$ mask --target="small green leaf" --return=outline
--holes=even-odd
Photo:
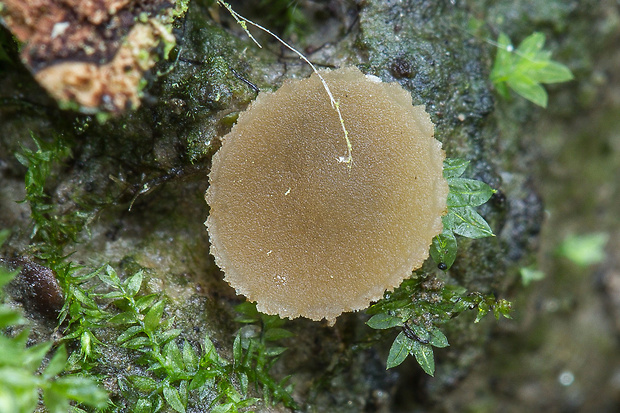
[[[116,290],[115,290],[102,295],[101,294],[101,298],[105,300],[111,299],[112,300],[116,300],[121,299],[125,297],[125,295],[122,291]]]
[[[50,380],[64,371],[67,361],[67,352],[65,346],[61,345],[53,356],[50,360],[48,364],[43,373],[43,377],[47,380]]]
[[[178,389],[180,398],[183,405],[183,406],[187,406],[188,400],[188,388],[189,382],[187,379],[183,379],[179,381]]]
[[[285,320],[276,315],[273,315],[261,314],[260,317],[266,330],[273,328],[284,326]]]
[[[408,339],[403,332],[400,332],[394,341],[390,349],[386,365],[386,369],[390,369],[399,365],[405,360],[410,351],[411,347],[412,340]]]
[[[144,376],[135,375],[131,375],[126,377],[133,385],[137,390],[143,393],[150,393],[159,388],[159,383],[150,377]]]
[[[514,61],[512,51],[513,47],[509,38],[505,33],[500,33],[497,43],[498,43],[498,49],[493,68],[490,76],[493,83],[496,84],[503,85],[508,78],[514,66]]]
[[[452,230],[444,228],[443,232],[434,238],[430,250],[430,254],[434,261],[438,264],[442,263],[446,265],[447,269],[449,269],[455,261],[457,252],[457,241]]]
[[[401,318],[384,313],[380,313],[371,317],[366,323],[369,326],[374,329],[386,329],[398,326],[402,326],[403,322]]]
[[[474,322],[474,323],[478,323],[483,317],[487,315],[490,310],[490,307],[488,303],[484,301],[481,301],[478,305],[478,311],[477,316]]]
[[[66,413],[69,409],[69,400],[65,397],[60,394],[56,393],[54,384],[52,382],[52,385],[43,391],[43,401],[48,413]]]
[[[140,349],[148,346],[152,343],[150,338],[144,336],[140,336],[129,340],[123,343],[122,347],[133,349]]]
[[[35,372],[41,364],[43,359],[48,352],[52,345],[52,342],[43,342],[30,347],[26,350],[25,355],[21,363],[25,369],[31,372]]]
[[[534,32],[523,40],[519,46],[516,50],[516,53],[522,57],[529,59],[533,59],[542,48],[545,42],[545,35],[540,32]]]
[[[524,267],[520,269],[521,279],[523,286],[527,287],[530,283],[535,281],[539,281],[545,278],[545,273],[539,270],[532,268],[528,267]]]
[[[230,402],[231,403],[227,403],[216,406],[212,409],[209,411],[212,413],[231,413],[235,412],[236,413],[238,411],[235,406],[234,403]]]
[[[97,308],[97,304],[93,299],[88,296],[88,292],[84,291],[77,287],[71,285],[70,290],[72,294],[76,299],[76,300],[90,308]]]
[[[415,340],[412,340],[411,343],[410,353],[415,357],[418,363],[427,374],[431,376],[434,376],[435,365],[434,361],[434,357],[432,347],[428,344],[423,344]]]
[[[108,400],[108,396],[106,392],[98,386],[94,380],[89,378],[71,375],[61,377],[54,382],[56,391],[68,398],[77,402],[93,407],[101,408],[107,404]]]
[[[451,209],[448,214],[454,216],[454,226],[453,231],[457,234],[470,238],[477,239],[492,236],[494,235],[488,223],[471,207],[457,207]]]
[[[158,327],[160,323],[163,313],[165,306],[165,301],[161,300],[156,303],[151,307],[147,313],[144,318],[144,327],[147,332],[154,332]]]
[[[132,326],[128,328],[122,333],[117,337],[117,343],[122,343],[130,339],[138,334],[142,332],[142,327],[138,325],[134,326]]]
[[[448,207],[462,207],[469,206],[473,207],[481,205],[487,202],[491,197],[495,191],[487,184],[481,181],[471,179],[459,178],[449,178],[448,182],[450,189],[448,196],[447,203]]]
[[[236,336],[233,343],[233,359],[235,366],[238,366],[241,362],[243,357],[240,331],[239,331]]]
[[[134,407],[134,413],[150,413],[154,411],[152,404],[148,399],[139,399],[136,403]]]
[[[247,301],[236,306],[235,309],[238,312],[244,315],[248,320],[253,320],[250,322],[259,321],[260,315],[255,305],[257,304]]]
[[[205,335],[205,338],[203,342],[203,351],[207,360],[214,362],[218,362],[219,361],[219,357],[217,352],[213,343],[210,339],[208,335]]]
[[[581,267],[586,267],[604,261],[606,256],[605,252],[605,248],[609,238],[609,233],[598,232],[600,233],[595,233],[580,235],[570,235],[564,239],[558,249],[558,253]]]
[[[286,347],[269,347],[264,350],[264,354],[269,357],[273,357],[278,356],[283,353],[289,348]]]
[[[249,383],[249,379],[247,374],[243,372],[239,372],[237,376],[239,381],[239,385],[241,393],[244,397],[247,395]]]
[[[137,318],[136,318],[135,314],[128,312],[123,312],[125,313],[120,313],[108,319],[108,323],[115,324],[131,324],[137,322]]]
[[[513,74],[507,84],[517,93],[523,97],[540,106],[546,109],[547,105],[548,95],[544,88],[537,82],[533,78],[523,74]]]
[[[549,61],[541,68],[536,71],[533,76],[538,82],[543,83],[556,83],[569,81],[573,79],[574,77],[572,73],[568,67],[560,63],[552,61]]]
[[[206,381],[215,377],[218,377],[221,373],[214,369],[212,370],[200,370],[194,375],[192,380],[190,383],[188,388],[190,391],[195,390],[203,386],[208,382]]]
[[[139,312],[143,312],[146,308],[151,307],[155,301],[158,297],[158,294],[150,294],[141,297],[137,299],[135,304],[136,308]]]
[[[141,287],[143,279],[143,271],[139,271],[131,277],[125,281],[124,286],[128,296],[133,297],[137,294]]]
[[[289,338],[294,336],[294,333],[291,332],[285,329],[279,328],[272,328],[266,331],[265,330],[264,336],[265,340],[270,341],[274,341],[282,339]]]
[[[97,274],[99,279],[103,282],[113,287],[118,287],[121,285],[121,281],[113,267],[106,265],[105,267],[105,271],[101,271]]]
[[[430,339],[429,344],[430,344],[435,347],[442,348],[449,346],[449,344],[447,338],[444,334],[439,328],[435,327],[434,327],[429,331],[430,335]]]
[[[160,344],[164,344],[173,339],[179,336],[182,332],[180,329],[170,329],[172,330],[167,330],[160,333],[156,334],[156,337]]]
[[[463,174],[470,162],[470,161],[458,158],[445,158],[443,165],[443,174],[446,179],[453,178],[458,178]]]
[[[166,367],[171,370],[176,374],[182,373],[184,365],[183,362],[183,357],[181,351],[178,346],[174,341],[170,341],[163,347],[163,352],[165,359]]]
[[[194,350],[190,344],[185,340],[183,344],[183,350],[182,354],[183,356],[183,360],[186,370],[190,371],[194,371],[198,369],[199,365],[199,360]]]
[[[14,325],[24,324],[26,320],[22,317],[20,313],[12,309],[5,306],[0,306],[0,330],[10,326],[16,326]]]
[[[181,401],[178,390],[172,387],[169,384],[165,384],[163,390],[164,398],[167,402],[176,412],[181,413],[185,413],[186,410],[185,407]]]

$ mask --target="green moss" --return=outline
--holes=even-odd
[[[32,135],[32,138],[36,146],[36,151],[23,146],[22,151],[15,154],[20,163],[28,168],[25,177],[26,196],[23,202],[28,202],[31,210],[32,227],[31,238],[35,242],[32,246],[34,252],[42,258],[52,263],[61,263],[64,247],[68,244],[76,241],[76,237],[83,228],[87,220],[91,217],[91,213],[85,211],[80,208],[75,208],[64,209],[52,200],[48,192],[49,178],[56,179],[60,168],[60,163],[66,161],[71,155],[71,149],[68,141],[58,136],[53,137],[49,143]]]
[[[388,350],[392,336],[373,342],[372,350],[365,340],[364,314],[345,314],[332,329],[302,319],[272,328],[297,332],[296,337],[282,339],[289,349],[278,359],[279,342],[268,342],[261,315],[241,330],[237,343],[234,305],[240,302],[208,256],[208,240],[202,225],[207,213],[203,198],[209,157],[238,114],[257,95],[240,77],[263,89],[274,89],[287,77],[307,75],[308,68],[279,56],[277,48],[258,49],[239,32],[238,37],[209,19],[208,2],[192,2],[178,45],[178,60],[172,70],[168,61],[157,64],[163,76],[146,86],[143,107],[122,117],[102,123],[31,103],[1,107],[8,132],[1,137],[5,148],[18,142],[24,131],[36,130],[38,136],[62,135],[70,144],[74,158],[64,164],[65,156],[51,162],[50,177],[45,180],[43,204],[59,208],[49,200],[66,193],[77,202],[70,208],[59,210],[56,219],[63,223],[65,213],[100,211],[94,221],[86,221],[93,237],[75,227],[67,233],[77,235],[77,243],[70,236],[55,244],[56,255],[76,251],[69,259],[76,262],[114,262],[122,288],[106,284],[91,270],[57,266],[68,291],[67,320],[73,320],[66,341],[76,348],[70,360],[75,369],[123,379],[112,382],[114,402],[129,409],[153,409],[160,400],[171,409],[181,410],[187,406],[241,406],[245,403],[263,403],[263,384],[271,400],[286,398],[290,388],[279,380],[294,371],[295,394],[318,411],[360,411],[377,407],[373,401],[378,388],[391,408],[396,384],[394,372],[385,372],[385,358],[378,358],[376,348]],[[387,6],[385,2],[371,1],[362,4],[360,19],[347,36],[327,45],[316,59],[328,64],[355,63],[387,81],[397,81],[413,92],[414,104],[425,104],[436,125],[436,133],[449,154],[471,160],[469,175],[502,191],[478,209],[498,236],[472,242],[462,238],[446,283],[435,289],[420,286],[408,291],[406,285],[392,296],[410,299],[396,310],[403,312],[415,304],[404,292],[410,291],[423,311],[414,320],[440,338],[422,319],[441,320],[453,309],[436,306],[457,305],[443,296],[470,302],[465,292],[450,290],[447,285],[464,285],[468,291],[480,291],[471,304],[486,311],[501,303],[487,299],[492,289],[503,295],[510,283],[511,271],[530,250],[529,240],[539,224],[539,206],[524,183],[524,174],[511,166],[520,162],[520,154],[508,151],[505,160],[497,155],[498,139],[492,116],[493,102],[487,78],[493,53],[465,32],[454,28],[467,21],[464,10],[431,2]],[[442,395],[458,378],[458,372],[469,369],[487,337],[487,325],[472,327],[470,317],[458,317],[440,327],[450,339],[451,349],[436,352],[439,373],[432,384],[418,377],[420,397]],[[156,329],[182,330],[179,336],[168,341],[154,341],[136,319],[148,314],[149,309],[136,307],[139,300],[166,303]],[[10,84],[14,99],[30,102],[41,93],[25,75]],[[219,372],[201,384],[185,378],[188,373],[208,370]],[[126,290],[142,269],[141,289],[133,296]],[[526,118],[516,118],[510,128],[517,137]],[[164,367],[152,348],[156,344],[171,364]],[[399,369],[407,384],[419,369]],[[117,339],[131,328],[137,335],[119,343]],[[323,384],[312,399],[309,381]],[[141,346],[132,349],[125,343],[136,338],[143,340]],[[247,395],[241,390],[242,372],[247,376]],[[423,270],[429,274],[436,271],[430,261]],[[116,326],[104,325],[113,317],[119,322]],[[107,364],[97,365],[97,353]],[[27,227],[22,220],[11,225]],[[500,175],[511,178],[502,183]]]

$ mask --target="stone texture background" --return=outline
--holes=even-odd
[[[294,374],[295,396],[305,411],[359,412],[468,411],[617,411],[620,400],[620,359],[617,339],[620,332],[619,208],[620,150],[619,120],[620,14],[615,1],[361,1],[301,1],[294,5],[306,17],[299,35],[279,15],[248,4],[231,3],[238,12],[277,31],[289,31],[314,63],[328,67],[352,64],[387,81],[396,81],[412,92],[414,104],[425,104],[448,156],[470,158],[472,165],[465,175],[487,182],[501,192],[481,209],[498,237],[461,243],[456,263],[448,274],[451,280],[466,287],[513,300],[515,319],[472,324],[473,315],[460,316],[445,330],[452,346],[435,352],[438,365],[435,379],[425,375],[412,359],[386,373],[384,364],[391,336],[372,346],[364,345],[368,332],[363,313],[343,315],[333,328],[300,318],[286,324],[296,334],[285,357],[275,366],[276,374]],[[224,281],[208,253],[208,237],[203,225],[207,212],[204,200],[210,157],[236,117],[256,95],[250,83],[262,89],[276,89],[286,78],[308,76],[309,68],[266,37],[256,34],[265,47],[258,50],[222,10],[196,0],[177,29],[178,45],[174,70],[149,82],[140,109],[102,124],[91,117],[60,110],[21,65],[2,62],[0,82],[0,227],[13,231],[2,255],[27,254],[30,230],[28,205],[14,202],[24,198],[23,181],[25,170],[12,155],[23,145],[31,146],[30,132],[44,139],[60,133],[73,143],[73,157],[48,187],[52,201],[67,211],[86,206],[96,214],[77,244],[67,246],[75,262],[91,265],[109,262],[126,272],[138,267],[148,269],[150,291],[162,291],[171,298],[168,310],[188,340],[198,342],[207,331],[224,357],[230,354],[235,329],[233,306],[242,301]],[[488,77],[496,50],[485,38],[495,38],[503,30],[516,42],[535,31],[544,31],[555,59],[571,67],[577,80],[550,87],[550,108],[543,110],[518,97],[506,102],[493,95]],[[607,261],[596,267],[578,268],[554,253],[566,234],[602,231],[610,233]],[[519,281],[518,268],[536,263],[548,276],[542,281],[524,288]],[[34,336],[48,339],[55,323],[34,311],[28,313],[38,327]],[[110,355],[110,370],[125,368],[129,361],[122,353]],[[475,35],[467,24],[472,18],[484,22],[485,36]],[[563,386],[558,377],[569,372],[575,380]],[[171,65],[163,61],[157,69],[164,73]],[[437,271],[429,264],[423,270]]]

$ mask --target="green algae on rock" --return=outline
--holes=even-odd
[[[342,312],[364,309],[370,302],[381,298],[386,289],[393,289],[428,257],[431,240],[442,231],[441,216],[445,213],[448,185],[442,174],[443,151],[439,142],[433,138],[433,124],[422,106],[412,106],[410,94],[395,83],[382,83],[377,77],[365,76],[355,67],[323,72],[324,77],[340,107],[351,140],[353,161],[350,166],[338,161],[346,148],[340,122],[317,75],[301,81],[288,81],[274,93],[261,93],[222,142],[222,147],[214,156],[206,198],[211,210],[206,223],[210,235],[211,250],[226,279],[239,293],[256,302],[259,311],[291,318],[302,316],[317,320],[326,319],[332,323]]]

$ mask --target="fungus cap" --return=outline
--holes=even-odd
[[[410,94],[395,83],[384,83],[365,76],[356,67],[321,72],[340,107],[352,148],[352,164],[338,162],[347,152],[342,126],[316,73],[307,79],[287,81],[274,93],[261,92],[222,141],[222,146],[213,158],[206,198],[211,210],[206,223],[210,236],[212,253],[225,278],[239,293],[256,302],[259,311],[291,318],[302,316],[315,320],[326,319],[331,323],[343,312],[366,308],[370,302],[381,298],[384,292],[397,286],[426,260],[433,237],[442,232],[441,216],[445,213],[448,185],[443,176],[444,153],[439,142],[433,138],[433,124],[422,106],[412,106]]]

